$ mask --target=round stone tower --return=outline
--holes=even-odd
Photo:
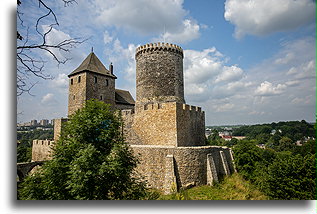
[[[152,43],[141,46],[136,49],[135,60],[136,58],[136,104],[158,103],[167,102],[172,102],[185,103],[184,96],[183,69],[183,52],[182,48],[174,44],[164,43]]]

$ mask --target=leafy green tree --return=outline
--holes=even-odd
[[[120,130],[121,124],[119,115],[110,110],[110,106],[98,101],[87,101],[84,108],[78,111],[74,114],[63,128],[60,138],[54,147],[52,155],[53,159],[49,161],[37,172],[27,177],[23,183],[19,194],[20,198],[26,200],[41,200],[45,199],[50,200],[66,200],[70,199],[89,200],[116,199],[139,199],[145,196],[145,185],[135,173],[134,175],[134,170],[138,162],[127,144],[125,143]]]
[[[295,146],[293,142],[290,138],[286,137],[282,137],[279,141],[279,143],[277,147],[276,146],[276,151],[289,151],[293,150]]]
[[[239,172],[241,174],[246,178],[252,181],[256,177],[254,173],[258,162],[262,161],[262,149],[258,148],[255,144],[251,142],[246,140],[243,140],[233,147],[233,151],[235,155],[235,161],[237,169]]]
[[[308,155],[304,157],[300,155],[294,155],[290,153],[284,153],[279,154],[272,164],[271,164],[263,170],[262,169],[260,179],[258,179],[260,188],[272,199],[303,200],[314,200],[316,192],[316,170],[315,155]]]

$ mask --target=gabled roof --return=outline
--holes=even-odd
[[[115,102],[119,104],[121,104],[134,105],[135,103],[135,102],[129,91],[117,89],[115,89]]]
[[[99,74],[109,76],[115,78],[117,77],[114,75],[108,70],[106,68],[98,58],[92,51],[81,64],[78,68],[75,69],[72,73],[67,76],[70,77],[81,72],[88,71]]]

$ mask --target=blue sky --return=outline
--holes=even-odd
[[[65,8],[61,0],[47,2],[55,12],[60,25],[55,27],[48,38],[48,42],[58,42],[64,39],[79,37],[88,40],[74,49],[70,53],[56,52],[59,56],[73,58],[65,64],[57,66],[50,56],[42,52],[33,52],[46,60],[45,73],[54,77],[54,80],[43,80],[30,77],[29,82],[38,82],[31,92],[34,96],[25,93],[17,98],[18,122],[26,122],[32,119],[51,119],[67,116],[68,74],[78,67],[93,47],[96,54],[107,68],[112,61],[117,78],[116,87],[129,90],[135,98],[135,63],[134,56],[136,47],[147,43],[164,41],[174,43],[182,47],[184,51],[184,74],[186,103],[199,106],[205,111],[207,125],[244,124],[269,123],[278,121],[301,120],[314,121],[316,101],[315,46],[315,1],[309,0],[296,1],[292,0],[216,0],[210,1],[152,0],[79,0]],[[36,0],[22,1],[20,9],[23,13],[23,26],[18,22],[17,26],[19,31],[26,32],[28,26],[31,36],[34,26],[34,19],[44,11],[38,8]],[[49,21],[40,23],[40,29],[46,30]],[[30,42],[39,39],[30,36]]]

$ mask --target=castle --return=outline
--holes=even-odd
[[[116,77],[111,63],[108,70],[92,51],[79,67],[69,74],[68,115],[83,107],[86,100],[97,99],[111,104],[112,108],[121,111],[123,122],[123,132],[125,139],[129,144],[140,161],[136,170],[147,180],[148,185],[167,193],[171,191],[173,185],[178,188],[207,184],[211,185],[224,175],[228,175],[234,171],[232,151],[228,147],[206,146],[205,135],[205,114],[200,107],[186,105],[184,97],[183,64],[184,54],[182,48],[176,45],[167,43],[152,43],[138,47],[135,54],[136,66],[136,102],[128,91],[116,89],[115,84]],[[32,161],[45,160],[50,158],[49,153],[52,141],[33,140]],[[58,139],[63,124],[67,118],[55,119],[54,126],[54,142]]]

